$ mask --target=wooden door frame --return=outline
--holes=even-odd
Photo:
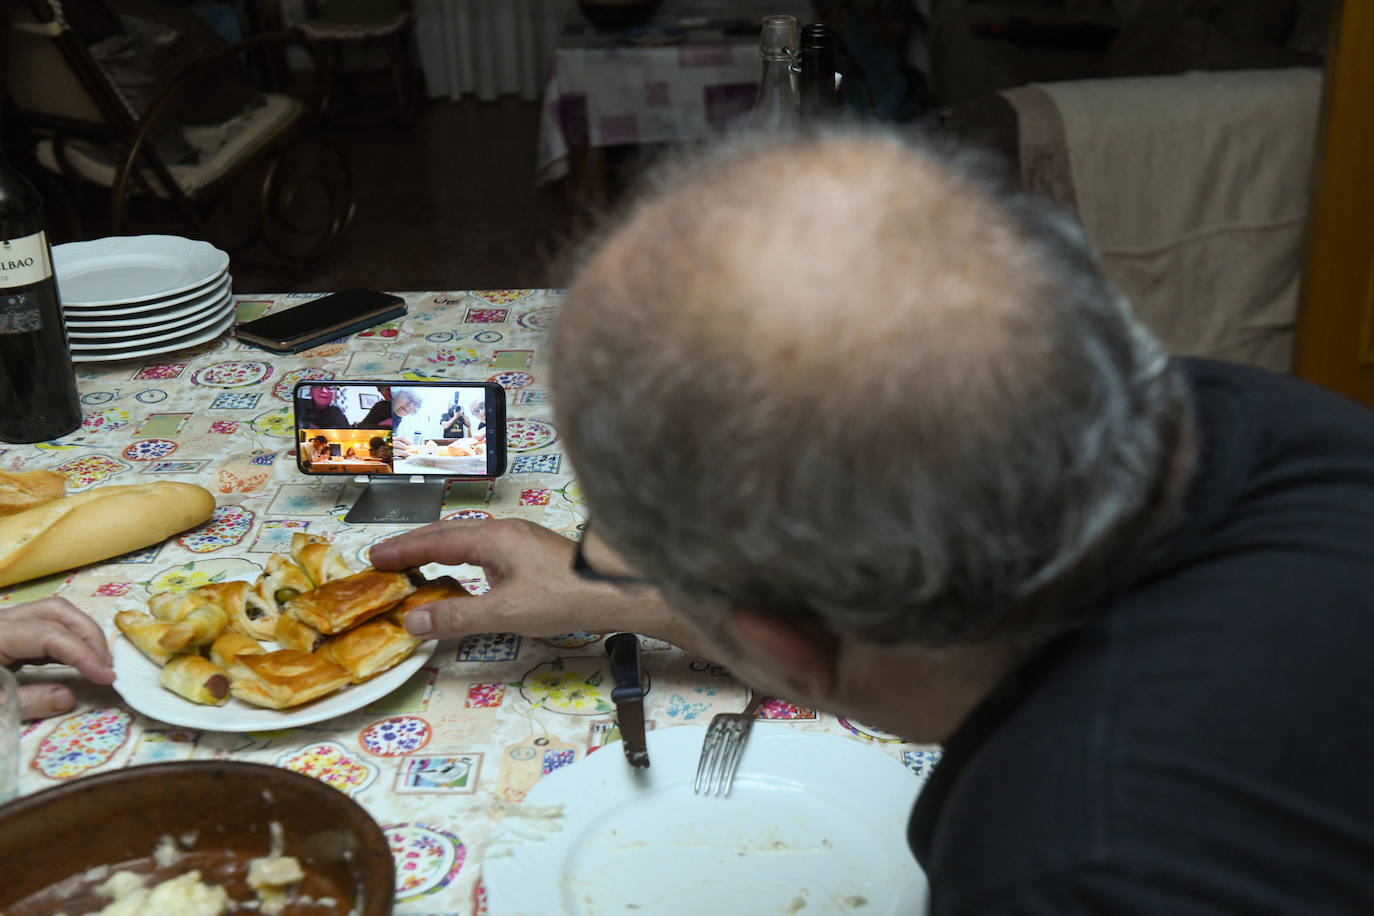
[[[1374,115],[1374,2],[1345,0],[1335,4],[1314,170],[1312,203],[1293,358],[1294,374],[1374,406]]]

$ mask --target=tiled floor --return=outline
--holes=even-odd
[[[231,264],[235,292],[329,291],[358,286],[387,290],[498,288],[559,285],[550,265],[567,240],[571,221],[560,187],[534,185],[538,104],[508,97],[490,103],[429,101],[414,128],[402,130],[378,119],[375,126],[335,127],[332,133],[347,152],[357,190],[357,214],[351,232],[327,258],[311,266],[291,266],[265,255],[261,246],[236,254]]]

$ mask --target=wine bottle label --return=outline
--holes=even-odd
[[[31,235],[0,241],[0,291],[35,284],[52,276],[52,266],[49,259],[49,250],[44,232],[40,231]]]
[[[37,290],[24,289],[52,277],[52,268],[49,258],[49,250],[44,233],[40,232],[23,237],[0,241],[0,334],[32,333],[42,329],[41,309],[42,299]]]

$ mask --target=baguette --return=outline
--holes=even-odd
[[[0,516],[11,515],[62,498],[65,490],[65,478],[51,471],[37,470],[17,472],[0,472]]]
[[[0,519],[0,586],[6,586],[92,563],[155,544],[209,519],[215,508],[214,497],[202,487],[180,482],[159,483],[101,487],[64,497]]]

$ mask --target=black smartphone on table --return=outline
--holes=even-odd
[[[275,352],[294,353],[405,315],[408,307],[400,296],[367,289],[357,288],[328,295],[236,326],[234,332],[236,337],[250,344]]]
[[[494,477],[504,473],[507,463],[505,390],[494,382],[370,380],[301,381],[293,388],[293,400],[299,469],[306,474],[346,474],[376,476],[413,475],[440,477]]]

